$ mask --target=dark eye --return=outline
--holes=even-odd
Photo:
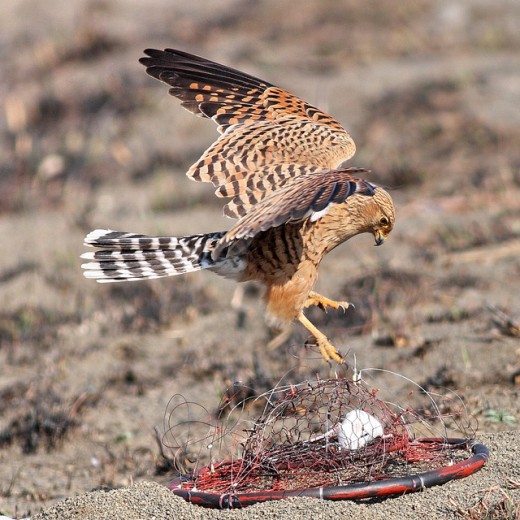
[[[389,221],[387,217],[381,217],[380,221],[380,225],[383,227],[387,227],[389,225]]]

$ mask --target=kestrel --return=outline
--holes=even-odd
[[[182,237],[160,237],[97,229],[86,236],[84,244],[101,249],[81,255],[90,262],[82,264],[85,276],[101,283],[158,278],[206,269],[240,282],[253,280],[265,285],[266,316],[270,324],[283,329],[296,319],[313,335],[324,359],[343,363],[343,357],[322,333],[305,316],[304,309],[311,306],[336,309],[348,307],[348,303],[331,300],[312,290],[318,275],[318,266],[326,254],[351,237],[366,232],[374,234],[376,246],[382,244],[394,226],[395,212],[391,197],[384,189],[361,178],[369,171],[359,168],[342,168],[342,163],[354,155],[355,145],[350,135],[336,120],[285,90],[235,69],[177,50],[148,50],[141,60],[148,74],[171,86],[169,92],[180,100],[183,107],[196,115],[213,119],[221,135],[186,173],[194,181],[214,183],[216,196],[232,198],[224,207],[225,215],[238,220],[230,230]]]

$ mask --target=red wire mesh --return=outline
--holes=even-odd
[[[230,427],[222,419],[214,427],[210,421],[198,421],[191,417],[169,429],[169,433],[176,441],[171,447],[176,449],[177,459],[195,460],[195,466],[188,477],[176,481],[182,489],[232,495],[264,490],[295,490],[313,487],[340,486],[353,483],[379,480],[410,474],[412,463],[414,472],[428,470],[448,460],[451,465],[467,456],[467,446],[445,443],[442,438],[425,442],[414,440],[414,431],[434,433],[431,420],[425,421],[424,415],[382,399],[362,381],[355,382],[345,379],[318,380],[273,389],[254,401],[253,411],[262,405],[262,411],[256,419],[241,419]],[[180,442],[177,434],[188,427],[194,431],[202,426],[208,430],[199,439]],[[210,460],[203,466],[205,456]]]

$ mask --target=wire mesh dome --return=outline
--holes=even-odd
[[[195,423],[209,428],[204,436],[176,445],[177,451],[200,462],[209,453],[209,462],[174,480],[170,485],[173,492],[193,502],[210,507],[239,507],[260,501],[303,495],[324,498],[346,498],[345,491],[356,492],[352,498],[388,494],[392,487],[399,493],[420,489],[427,484],[442,483],[431,477],[425,478],[426,472],[433,472],[446,481],[446,468],[458,474],[447,479],[458,478],[467,472],[468,460],[473,471],[482,466],[487,458],[487,449],[469,440],[448,438],[445,432],[447,421],[442,421],[443,435],[435,433],[431,411],[418,412],[381,399],[365,382],[334,378],[278,387],[256,399],[255,404],[261,403],[261,411],[256,419],[241,419],[228,430],[221,420],[214,426],[204,421],[183,421],[170,429],[169,434]],[[217,445],[220,459],[213,454]],[[402,489],[405,481],[411,489]],[[467,455],[473,450],[473,457]]]

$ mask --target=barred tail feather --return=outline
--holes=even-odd
[[[211,252],[225,232],[203,234],[184,237],[153,237],[132,233],[98,229],[93,231],[86,236],[84,243],[88,246],[99,248],[97,251],[84,253],[81,258],[89,261],[80,266],[85,270],[83,274],[87,278],[95,279],[98,283],[105,283],[158,278],[218,267],[218,263],[211,259]]]

